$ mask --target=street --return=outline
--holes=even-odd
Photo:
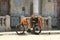
[[[23,35],[17,35],[16,32],[0,32],[0,40],[60,40],[60,31],[57,31],[55,30],[54,32],[53,31],[42,31],[41,34],[38,35],[35,35],[35,34],[29,34],[29,33],[23,34]],[[50,32],[51,34],[48,33]],[[52,33],[53,32],[53,33]]]
[[[0,36],[0,40],[60,40],[60,34],[53,34],[49,35],[45,34],[40,34],[42,35],[2,35]]]

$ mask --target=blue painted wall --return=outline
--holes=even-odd
[[[12,0],[10,1],[11,7],[10,13],[11,15],[11,26],[14,26],[18,24],[19,22],[19,17],[23,15],[24,15],[24,11],[22,11],[22,0]],[[31,1],[25,0],[25,5],[24,3],[25,7],[25,16],[30,16],[30,9],[29,6],[30,8],[29,2]]]
[[[55,0],[51,0],[51,2],[48,2],[48,0],[42,0],[42,13],[43,16],[51,16],[52,18],[52,26],[57,26],[57,1]],[[22,10],[22,0],[11,0],[11,4],[10,2],[11,6],[11,11],[10,9],[11,13],[10,11],[11,15],[11,26],[14,26],[19,23],[19,17],[22,15],[24,15],[24,12]],[[30,0],[25,0],[25,5],[24,3],[25,7],[25,16],[30,16]],[[39,11],[40,13],[41,11],[40,11],[41,7],[39,7]],[[39,5],[41,6],[40,3]],[[12,18],[12,16],[13,16],[13,17]],[[17,17],[17,18],[16,19],[16,17]]]
[[[42,5],[42,15],[46,17],[49,16],[51,16],[52,20],[52,26],[57,26],[57,0],[51,0],[51,2],[48,2],[48,0],[43,0]]]

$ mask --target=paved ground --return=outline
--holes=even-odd
[[[0,40],[60,40],[60,34],[50,34],[52,35],[45,34],[42,34],[38,35],[0,35]]]
[[[53,31],[42,31],[41,34],[37,35],[31,34],[26,33],[25,35],[17,35],[16,32],[0,32],[0,40],[60,40],[60,31],[55,31],[57,30]],[[50,33],[52,34],[49,34]]]

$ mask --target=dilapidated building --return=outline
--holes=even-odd
[[[60,24],[59,20],[60,22],[59,18],[60,20],[60,1],[58,0],[0,0],[0,16],[2,16],[9,15],[10,17],[10,27],[12,27],[12,28],[19,23],[19,17],[22,15],[28,17],[29,17],[33,14],[36,15],[43,15],[41,16],[46,17],[50,16],[52,19],[52,26],[51,24],[52,28],[55,27],[56,29],[56,26],[59,30],[60,29],[59,25],[60,27],[59,23]]]

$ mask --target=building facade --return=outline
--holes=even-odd
[[[7,14],[10,15],[11,18],[10,18],[11,22],[10,22],[11,27],[13,28],[15,25],[19,24],[19,19],[20,19],[20,16],[26,16],[26,17],[30,17],[33,13],[34,15],[42,15],[43,17],[47,17],[50,16],[52,19],[51,21],[52,21],[52,26],[56,27],[57,26],[57,24],[60,24],[58,23],[59,20],[58,20],[59,17],[58,17],[58,11],[57,10],[59,10],[59,7],[57,6],[59,2],[59,0],[5,0],[5,1],[4,0],[3,1],[0,0],[0,4],[1,6],[0,7],[1,10],[0,10],[0,14],[1,16],[7,15]],[[4,4],[2,5],[2,4]],[[58,18],[57,17],[58,17]],[[59,28],[59,27],[58,27]]]

